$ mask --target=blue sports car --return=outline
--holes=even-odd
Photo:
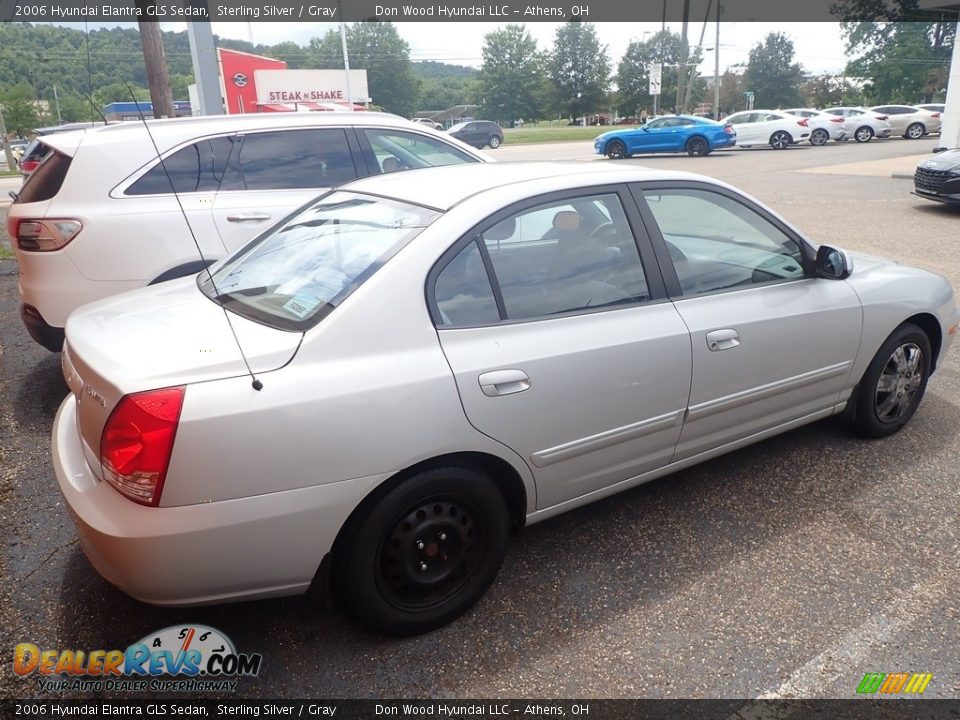
[[[614,159],[626,158],[636,153],[685,152],[692,156],[702,156],[720,148],[733,147],[736,143],[736,133],[732,127],[709,119],[684,115],[670,115],[656,118],[639,127],[608,131],[595,138],[595,153]]]

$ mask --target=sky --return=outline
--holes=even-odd
[[[797,59],[806,71],[840,73],[847,63],[839,22],[802,23],[720,22],[720,71],[739,63],[747,63],[749,51],[770,32],[784,32],[794,41]],[[483,36],[501,26],[497,23],[459,22],[442,23],[444,29],[438,33],[438,22],[396,22],[399,33],[410,44],[412,60],[432,60],[479,67],[482,60]],[[273,44],[286,39],[305,44],[315,35],[322,35],[332,24],[286,26],[276,23],[214,23],[214,33],[226,37],[248,39],[251,32],[255,43]],[[601,42],[607,45],[614,70],[632,40],[642,40],[661,29],[661,23],[595,23]],[[537,22],[526,24],[541,49],[551,48],[558,23]],[[703,46],[711,48],[715,45],[716,23],[707,23]],[[690,22],[688,31],[691,44],[697,45],[703,22]],[[712,72],[714,60],[712,51],[705,53],[703,72]],[[666,23],[677,34],[681,31],[681,23]]]
[[[797,60],[808,73],[841,73],[847,62],[839,22],[802,23],[720,22],[720,72],[734,65],[747,62],[750,49],[771,32],[784,32],[794,42]],[[484,35],[502,26],[498,23],[464,22],[397,22],[398,33],[410,44],[412,61],[431,60],[476,67],[481,66]],[[337,23],[214,22],[214,33],[222,37],[253,41],[259,44],[275,44],[288,39],[306,46],[312,37],[322,36]],[[661,23],[595,23],[601,42],[607,45],[614,73],[631,40],[641,40],[660,30]],[[559,23],[531,22],[526,25],[542,50],[550,49]],[[703,47],[714,48],[716,23],[707,23]],[[698,43],[703,23],[690,21],[689,32],[691,46]],[[713,50],[706,52],[701,71],[705,74],[713,73]],[[163,30],[183,31],[186,23],[162,23]],[[90,23],[91,27],[133,26],[133,23]],[[670,23],[666,25],[677,34],[681,31],[681,23]],[[83,24],[61,23],[75,27]]]

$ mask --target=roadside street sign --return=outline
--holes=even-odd
[[[649,78],[649,94],[654,96],[659,95],[661,91],[662,71],[662,63],[653,63],[650,65]]]

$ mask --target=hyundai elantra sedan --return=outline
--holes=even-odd
[[[958,314],[951,286],[933,273],[811,242],[777,214],[729,186],[699,175],[638,168],[557,164],[490,165],[428,169],[368,178],[320,196],[202,274],[98,301],[74,312],[67,323],[63,367],[71,392],[59,410],[53,431],[53,466],[87,558],[106,579],[134,597],[159,606],[210,603],[331,589],[365,624],[392,633],[417,633],[442,625],[469,609],[493,583],[513,533],[521,527],[813,421],[842,413],[866,437],[888,436],[908,423],[957,330]]]

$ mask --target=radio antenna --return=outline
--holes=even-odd
[[[170,186],[173,194],[201,260],[205,266],[203,272],[206,272],[216,297],[221,296],[209,267],[212,261],[207,261],[187,215],[161,153],[152,133],[131,85],[127,84],[127,88],[134,101],[138,114]],[[253,390],[259,391],[263,389],[263,384],[255,375],[247,359],[238,336],[231,320],[230,315],[223,303],[219,303],[227,323],[247,371],[252,381]]]

